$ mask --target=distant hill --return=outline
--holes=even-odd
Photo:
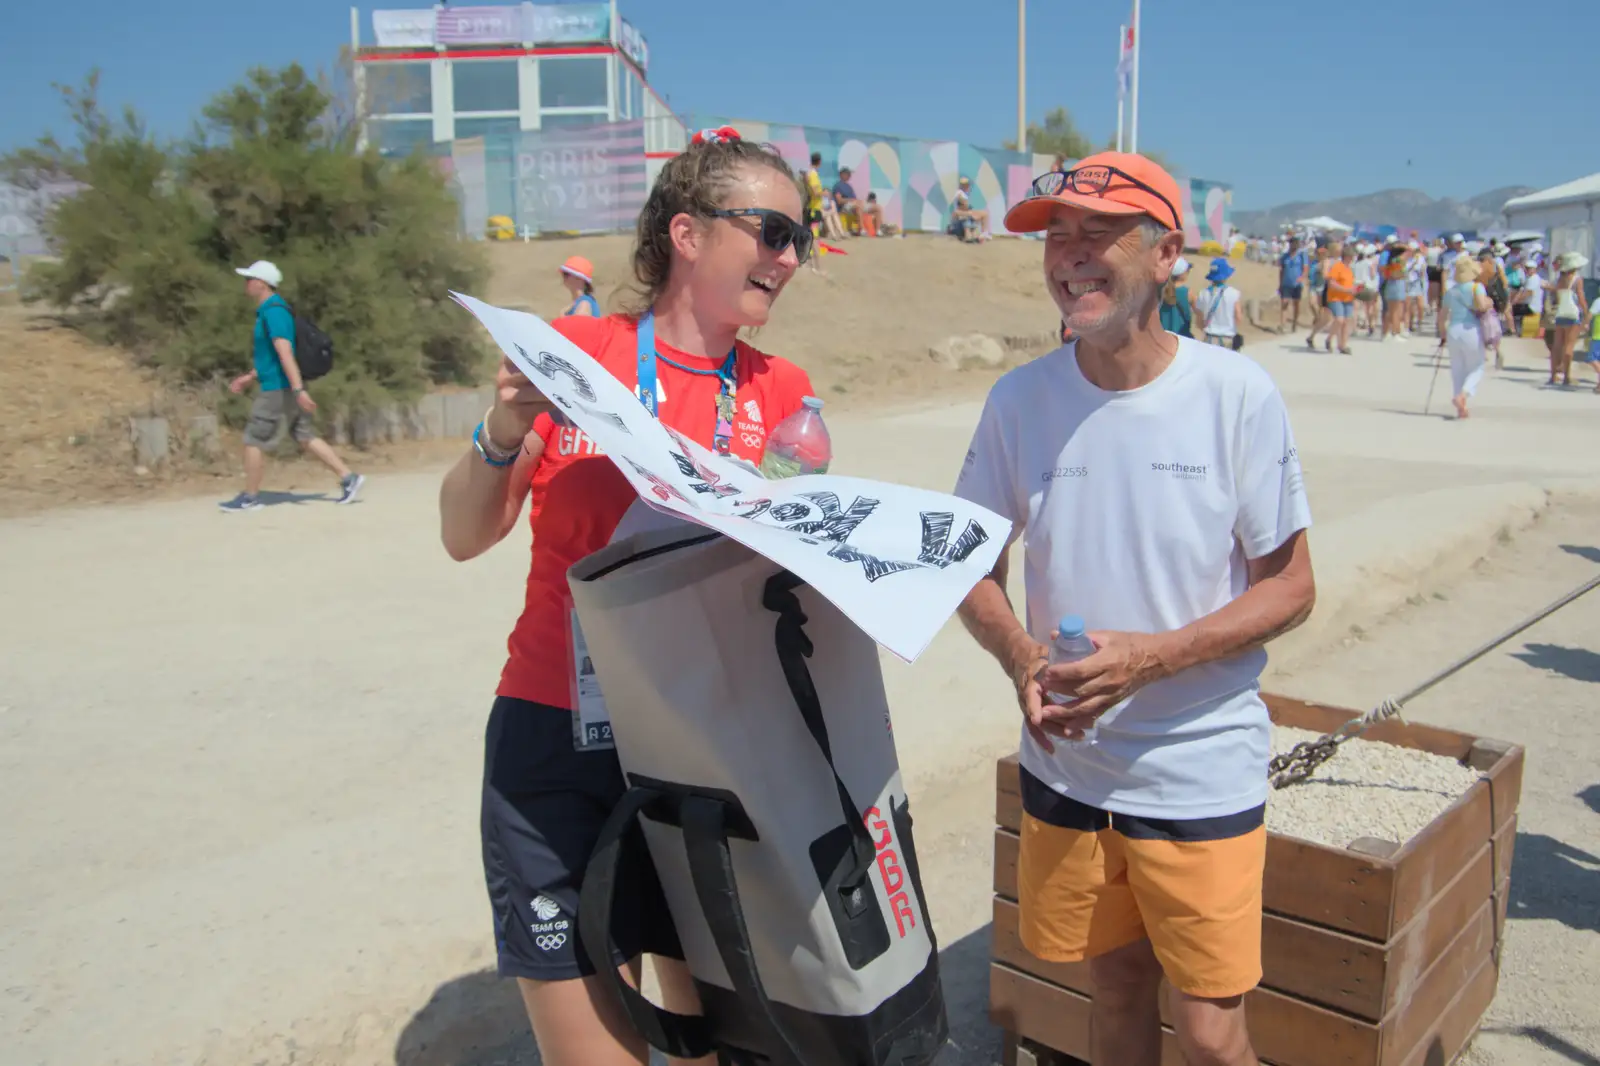
[[[1533,187],[1509,186],[1492,190],[1463,201],[1446,198],[1435,199],[1416,189],[1393,189],[1360,196],[1313,202],[1294,202],[1259,211],[1234,209],[1231,213],[1234,224],[1246,233],[1263,234],[1274,232],[1282,225],[1299,219],[1326,215],[1348,224],[1359,222],[1394,225],[1401,228],[1478,230],[1498,224],[1500,210],[1506,200],[1534,191]]]

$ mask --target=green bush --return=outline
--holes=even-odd
[[[245,82],[214,97],[187,138],[169,145],[155,140],[132,111],[113,121],[98,106],[94,74],[81,90],[62,89],[78,135],[71,147],[49,138],[0,158],[0,175],[26,188],[71,181],[80,191],[57,203],[42,224],[56,257],[30,268],[26,298],[61,308],[68,321],[96,339],[119,345],[182,384],[214,386],[248,369],[254,311],[233,268],[267,258],[284,270],[283,296],[335,340],[335,369],[312,387],[324,415],[416,396],[431,383],[470,382],[492,363],[469,317],[449,299],[447,290],[478,291],[487,273],[478,248],[457,238],[458,206],[436,164],[421,155],[398,161],[357,149],[354,129],[334,118],[333,96],[295,64],[280,71],[252,70]]]

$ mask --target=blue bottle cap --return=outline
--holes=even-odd
[[[1080,616],[1068,614],[1062,617],[1058,624],[1059,637],[1071,639],[1083,636],[1086,631],[1085,621]]]

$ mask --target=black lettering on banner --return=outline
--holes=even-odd
[[[814,535],[822,539],[843,543],[858,526],[877,509],[881,501],[871,498],[857,497],[847,510],[841,510],[839,497],[831,492],[802,493],[800,498],[811,501],[822,515],[820,519],[797,522],[786,527],[789,531]]]
[[[608,423],[625,434],[632,435],[630,430],[621,416],[611,411],[601,409],[585,403],[573,403],[564,399],[556,399],[554,402],[569,411],[575,408],[592,418]]]
[[[870,582],[875,582],[884,576],[909,570],[921,568],[921,564],[894,560],[884,560],[860,551],[846,543],[839,543],[828,553],[829,557],[846,562],[862,564],[865,578]]]
[[[740,490],[735,486],[722,483],[721,475],[696,462],[687,455],[674,451],[671,456],[681,472],[692,481],[691,489],[698,494],[709,494],[722,498],[739,494]]]
[[[810,514],[811,509],[809,505],[795,501],[791,501],[780,505],[772,509],[771,515],[774,520],[785,523],[794,522],[804,519]]]
[[[520,344],[513,344],[517,351],[539,373],[550,380],[562,375],[570,380],[574,390],[580,399],[589,403],[597,402],[598,397],[590,383],[578,369],[565,359],[546,351],[540,351],[537,358],[532,357]]]
[[[644,467],[629,457],[623,456],[633,470],[640,476],[649,481],[652,487],[651,492],[664,502],[674,498],[688,502],[677,489],[658,475]]]
[[[921,548],[918,558],[920,563],[943,569],[956,562],[965,562],[975,550],[989,539],[983,527],[974,520],[970,520],[954,544],[950,544],[949,535],[953,526],[954,514],[947,512],[921,512],[922,531]]]
[[[847,509],[842,509],[837,495],[831,492],[801,493],[802,498],[810,501],[822,515],[820,519],[790,523],[784,527],[791,532],[814,535],[822,540],[835,542],[835,547],[828,552],[830,558],[851,563],[861,563],[866,580],[873,582],[891,574],[919,568],[919,563],[880,559],[848,544],[847,540],[857,527],[878,508],[880,500],[858,496]]]

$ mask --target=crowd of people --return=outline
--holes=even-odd
[[[1372,240],[1351,236],[1287,231],[1273,238],[1246,238],[1247,258],[1277,264],[1280,332],[1297,332],[1304,307],[1311,321],[1305,344],[1316,351],[1318,333],[1323,335],[1323,350],[1350,354],[1349,339],[1355,330],[1381,342],[1404,342],[1429,331],[1450,352],[1456,411],[1463,419],[1490,357],[1497,369],[1503,368],[1502,340],[1506,336],[1543,336],[1549,355],[1548,387],[1571,387],[1575,348],[1597,371],[1596,393],[1600,393],[1600,301],[1586,302],[1581,272],[1589,260],[1578,251],[1548,256],[1541,241],[1467,240],[1461,232],[1424,241],[1397,235]]]

